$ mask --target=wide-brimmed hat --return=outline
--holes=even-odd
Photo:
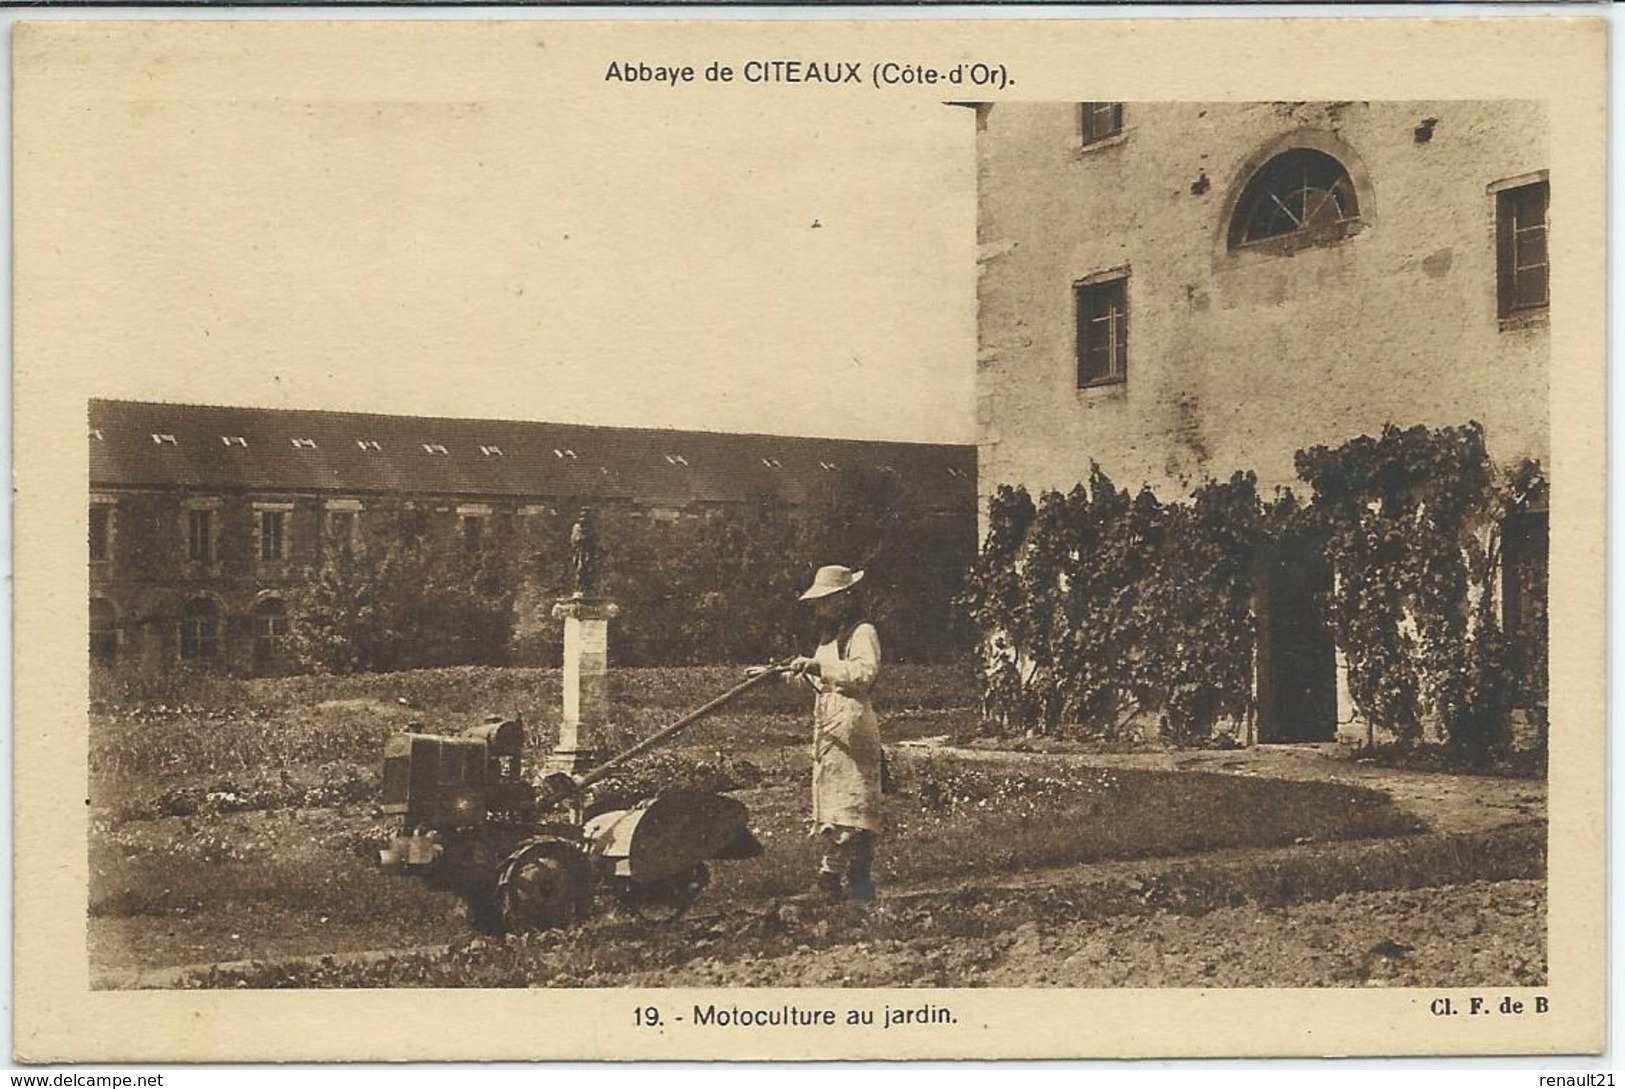
[[[847,567],[839,565],[827,565],[818,569],[812,585],[798,598],[802,601],[817,599],[846,591],[863,579],[865,573],[861,570],[855,571]]]

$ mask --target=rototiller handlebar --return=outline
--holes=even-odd
[[[790,668],[787,663],[778,663],[763,667],[753,667],[745,680],[659,731],[583,773],[554,772],[545,777],[541,784],[541,801],[556,804],[585,789],[627,762],[659,746],[709,715],[719,710],[745,693],[787,672]]]

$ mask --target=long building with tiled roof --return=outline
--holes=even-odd
[[[893,473],[932,509],[957,510],[975,502],[975,448],[970,446],[593,426],[519,421],[397,416],[363,413],[96,400],[89,403],[90,473],[93,487],[219,489],[365,496],[406,494],[499,499],[590,498],[664,508],[735,503],[766,494],[799,505],[822,477],[846,467],[867,467]]]
[[[246,672],[271,667],[289,623],[288,600],[339,538],[386,532],[387,510],[414,509],[462,540],[518,549],[530,522],[567,520],[577,505],[642,512],[662,521],[734,508],[764,498],[796,509],[849,470],[891,475],[903,494],[968,541],[974,538],[976,449],[968,446],[225,406],[93,399],[88,410],[91,657],[105,664],[136,665],[151,673],[183,661]]]

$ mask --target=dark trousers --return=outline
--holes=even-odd
[[[876,835],[872,832],[858,829],[840,829],[825,832],[826,845],[820,864],[820,883],[828,885],[833,890],[843,878],[849,895],[855,899],[867,899],[873,896],[872,866],[875,852]]]

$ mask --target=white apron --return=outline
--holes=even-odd
[[[881,832],[881,772],[882,750],[878,718],[870,702],[870,691],[878,676],[881,658],[878,634],[872,625],[864,622],[853,629],[843,658],[836,641],[821,644],[815,653],[821,676],[807,678],[818,693],[814,713],[813,777],[813,831],[856,829]]]

